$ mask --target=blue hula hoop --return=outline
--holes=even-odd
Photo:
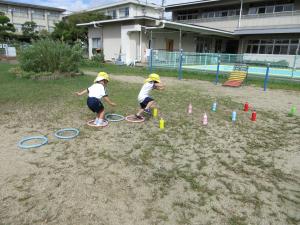
[[[106,120],[112,122],[119,122],[124,120],[126,118],[124,116],[117,114],[106,114],[105,117]],[[111,119],[109,118],[110,116],[119,117],[119,119]]]
[[[72,139],[78,136],[79,134],[79,130],[75,128],[63,128],[65,129],[61,129],[55,132],[54,136],[55,134],[55,138],[56,137],[60,139]],[[68,136],[64,136],[63,133],[67,131],[75,132],[73,133],[75,134]]]
[[[33,136],[31,137],[23,138],[18,144],[19,147],[23,149],[27,149],[40,147],[48,143],[48,138],[44,136]],[[42,140],[42,142],[38,144],[28,145],[24,145],[23,143],[28,141],[31,140],[36,140],[34,139],[38,140]]]

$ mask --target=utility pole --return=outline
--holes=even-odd
[[[164,19],[164,10],[165,0],[162,0],[161,7],[162,5],[162,19]]]

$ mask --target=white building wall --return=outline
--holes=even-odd
[[[102,30],[103,28],[103,49],[105,60],[111,60],[116,59],[119,55],[121,48],[121,24],[104,24]]]
[[[139,46],[140,42],[140,37],[141,25],[122,25],[121,30],[121,38],[122,54],[124,58],[121,59],[127,64],[131,63],[135,61],[139,60],[140,50]]]
[[[129,4],[124,4],[119,6],[111,7],[105,9],[101,9],[99,12],[103,13],[107,15],[108,15],[108,11],[116,10],[116,18],[120,18],[119,10],[123,8],[129,7],[129,17],[141,16],[145,16],[157,18],[160,18],[161,14],[161,13],[160,9],[156,9],[152,7],[143,6],[134,4],[131,4],[127,3]]]
[[[172,32],[164,30],[162,30],[156,33],[153,30],[153,44],[152,48],[155,49],[166,50],[167,41],[169,40],[173,40],[174,42],[173,46],[173,50],[176,51],[180,50],[180,33],[181,32],[177,31]],[[185,51],[188,52],[195,52],[196,50],[195,38],[195,34],[186,33],[182,32],[181,44],[181,48]]]

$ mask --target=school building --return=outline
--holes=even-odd
[[[100,21],[92,21],[78,26],[89,26],[89,57],[95,53],[95,49],[102,49],[106,60],[115,60],[119,58],[125,63],[139,61],[144,62],[147,58],[148,48],[170,51],[177,51],[181,49],[186,52],[215,53],[250,53],[262,58],[266,55],[294,55],[299,53],[300,25],[300,1],[292,0],[205,0],[169,5],[163,8],[160,6],[133,0],[128,0],[121,2],[90,9],[90,11],[99,11],[111,16],[111,19]],[[172,12],[172,18],[168,20],[164,18],[165,12]]]
[[[4,13],[10,20],[16,29],[17,34],[22,32],[22,26],[25,22],[32,21],[37,24],[37,31],[46,30],[50,32],[54,31],[55,24],[61,20],[64,12],[67,10],[63,9],[39,5],[7,1],[0,0],[0,12]]]

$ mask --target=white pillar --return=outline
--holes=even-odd
[[[240,11],[238,23],[238,28],[240,28],[241,24],[242,15],[243,7],[243,0],[241,0],[240,9]]]

